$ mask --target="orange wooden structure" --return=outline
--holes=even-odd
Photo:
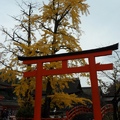
[[[42,90],[42,76],[53,75],[67,74],[72,73],[89,72],[90,74],[91,84],[92,96],[93,108],[94,116],[94,120],[102,120],[101,109],[100,102],[100,98],[98,86],[97,75],[97,71],[108,70],[113,69],[113,64],[96,64],[96,62],[95,58],[101,56],[111,55],[113,50],[119,49],[118,48],[118,44],[115,44],[113,45],[101,48],[89,50],[77,52],[60,54],[44,56],[36,57],[24,57],[18,56],[18,59],[23,61],[24,64],[37,64],[37,69],[33,71],[27,72],[24,73],[24,76],[27,77],[36,77],[36,82],[35,99],[34,117],[34,120],[41,120],[41,108]],[[82,58],[88,58],[89,64],[84,66],[76,67],[68,67],[68,60],[80,59]],[[43,63],[48,62],[55,62],[57,61],[61,61],[62,63],[62,68],[60,69],[55,69],[47,70],[43,68]]]
[[[74,117],[78,115],[83,114],[91,113],[92,115],[92,111],[93,111],[91,107],[86,107],[88,106],[79,105],[81,106],[77,106],[73,108],[69,111],[66,112],[66,117],[64,118],[41,118],[41,120],[70,120],[74,119]],[[107,104],[101,108],[101,112],[102,118],[102,120],[107,113],[112,113],[113,111],[113,105],[111,104]],[[19,120],[33,120],[33,118],[19,118]]]
[[[77,115],[85,113],[92,113],[92,108],[85,106],[84,106],[80,105],[82,106],[77,106],[71,109],[71,110],[66,112],[66,117],[67,115],[66,120],[71,120]],[[113,112],[113,105],[111,104],[107,104],[101,108],[101,112],[102,118],[103,120],[103,118],[107,113],[112,112]],[[46,118],[46,120],[47,120],[47,119]],[[63,118],[63,120],[64,120],[64,119]]]
[[[71,110],[66,112],[66,120],[71,120],[77,115],[85,113],[92,113],[92,108],[88,108],[87,106],[77,106],[71,109]]]
[[[107,104],[101,108],[101,112],[102,118],[109,112],[113,112],[113,105],[111,104]]]

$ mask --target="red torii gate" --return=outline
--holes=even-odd
[[[60,54],[44,56],[36,57],[24,57],[18,56],[18,59],[23,61],[24,64],[37,64],[37,69],[33,71],[27,72],[24,73],[24,76],[27,77],[36,77],[36,82],[35,99],[34,116],[34,120],[41,120],[41,108],[42,90],[42,76],[53,75],[67,74],[71,73],[88,72],[90,73],[91,84],[92,96],[93,108],[94,116],[94,120],[102,120],[101,109],[100,102],[100,98],[98,86],[97,75],[97,71],[108,70],[109,70],[113,68],[113,64],[96,64],[95,57],[102,56],[111,55],[113,50],[119,49],[118,48],[118,43],[113,45],[101,48],[96,49],[88,50],[77,52]],[[80,59],[82,58],[88,58],[89,64],[84,66],[69,68],[66,61],[76,59]],[[62,61],[62,68],[60,69],[53,69],[49,70],[43,69],[43,63],[48,62],[54,62],[56,61]]]

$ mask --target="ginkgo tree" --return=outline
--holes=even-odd
[[[22,64],[22,62],[17,59],[17,56],[39,56],[52,55],[57,54],[61,52],[73,52],[82,50],[79,43],[81,34],[80,23],[81,23],[80,19],[81,15],[88,14],[88,5],[85,0],[49,0],[48,4],[43,3],[43,6],[39,8],[39,13],[33,12],[34,4],[29,3],[29,4],[23,3],[28,7],[28,11],[20,6],[22,10],[22,16],[19,18],[13,17],[18,23],[12,31],[13,32],[8,32],[3,26],[2,29],[3,33],[7,36],[6,39],[6,44],[1,44],[1,48],[3,51],[1,62],[4,67],[1,69],[1,73],[0,77],[4,80],[12,81],[12,83],[15,88],[15,92],[18,98],[18,101],[21,106],[27,106],[34,105],[34,98],[33,96],[35,88],[35,78],[24,78],[22,73],[25,71],[29,71],[37,67],[34,65],[29,65],[27,66]],[[49,117],[50,107],[56,107],[54,106],[63,107],[71,107],[75,103],[81,103],[85,104],[86,98],[78,98],[73,95],[64,94],[63,90],[65,87],[69,87],[67,83],[70,81],[74,81],[74,74],[68,74],[70,75],[66,75],[44,76],[43,79],[43,88],[46,92],[45,100],[43,102],[43,112],[42,117]],[[47,69],[56,69],[61,67],[61,61],[56,62],[46,63],[43,66]],[[85,60],[81,59],[79,60],[69,61],[69,66],[85,65]],[[59,101],[56,102],[56,100],[59,96]],[[64,95],[64,100],[63,98]]]
[[[31,18],[34,14],[33,10],[35,9],[36,5],[37,4],[28,3],[28,4],[24,2],[23,3],[21,6],[18,2],[18,5],[21,9],[21,15],[17,16],[12,16],[16,23],[15,27],[9,32],[6,28],[2,27],[1,30],[5,36],[5,40],[3,44],[0,45],[2,55],[0,63],[1,63],[2,67],[1,71],[0,69],[1,75],[0,73],[0,78],[5,81],[6,80],[11,83],[15,89],[15,91],[14,91],[17,97],[19,105],[27,108],[29,106],[33,106],[34,102],[34,99],[32,94],[34,89],[35,89],[35,82],[34,78],[30,78],[28,79],[23,77],[23,72],[26,67],[28,68],[26,69],[32,69],[31,65],[25,66],[21,63],[23,62],[18,61],[18,55],[24,56],[22,55],[29,56],[30,52],[29,48],[33,43],[37,42],[37,39],[35,35],[38,31],[36,28],[36,26],[32,24],[31,19]]]

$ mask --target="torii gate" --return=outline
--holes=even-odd
[[[95,58],[101,56],[111,55],[113,50],[119,49],[118,48],[118,43],[113,45],[101,48],[96,49],[88,50],[77,52],[68,53],[52,55],[36,57],[24,57],[18,56],[18,59],[23,61],[24,64],[37,64],[37,69],[33,71],[27,72],[24,73],[24,76],[27,77],[36,77],[36,82],[35,99],[34,116],[34,120],[41,120],[41,108],[42,90],[42,76],[53,75],[67,74],[72,73],[89,72],[90,74],[91,86],[92,96],[93,108],[94,116],[94,120],[102,120],[101,110],[100,101],[100,97],[99,93],[97,75],[97,71],[108,70],[113,69],[113,65],[112,63],[108,64],[96,64],[96,62]],[[69,68],[67,62],[69,61],[67,60],[80,59],[82,58],[88,58],[89,64],[84,66]],[[62,68],[60,69],[53,69],[49,70],[43,69],[43,63],[48,62],[53,62],[56,61],[61,61],[62,63]]]

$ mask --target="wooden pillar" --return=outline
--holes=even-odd
[[[91,84],[92,88],[91,86],[92,94],[92,98],[93,106],[94,120],[102,120],[101,111],[100,100],[99,87],[98,87],[97,72],[96,68],[95,57],[94,56],[90,56],[89,59],[89,65],[90,71],[89,69],[90,75]]]
[[[37,67],[36,80],[36,84],[35,97],[35,101],[34,114],[34,120],[41,120],[41,111],[42,97],[42,72],[41,74],[43,67],[41,62],[39,62],[38,64],[37,62]]]

